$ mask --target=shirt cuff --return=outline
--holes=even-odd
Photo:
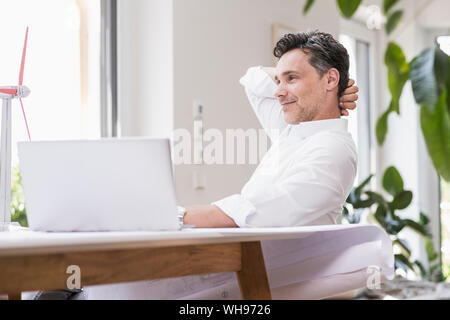
[[[225,198],[221,200],[212,203],[210,204],[218,207],[227,215],[240,227],[246,227],[247,225],[246,223],[247,217],[256,212],[256,210],[252,203],[244,198],[240,194],[236,194]]]
[[[246,74],[240,80],[240,84],[257,96],[262,97],[274,98],[274,95],[277,89],[277,86],[269,75],[263,70],[261,66],[256,66],[258,67],[253,67],[249,68]]]

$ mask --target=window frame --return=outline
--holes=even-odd
[[[366,42],[369,46],[369,88],[368,99],[370,108],[368,116],[369,116],[369,137],[370,141],[369,158],[369,174],[358,175],[360,182],[362,182],[370,173],[379,172],[380,157],[380,153],[377,147],[377,142],[374,132],[379,114],[376,106],[378,105],[378,76],[375,71],[376,70],[375,65],[378,60],[379,51],[378,53],[379,42],[374,31],[369,30],[363,23],[355,21],[341,18],[340,23],[340,34],[346,35],[352,37],[357,41]],[[378,185],[380,177],[375,176],[372,180],[372,186]],[[361,126],[361,117],[358,117],[358,127]]]
[[[101,103],[101,137],[116,137],[120,136],[120,131],[118,107],[118,88],[117,45],[117,0],[101,0],[101,85],[100,83],[101,91],[100,97]]]

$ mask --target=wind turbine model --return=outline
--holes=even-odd
[[[22,99],[26,97],[30,94],[30,89],[23,85],[23,79],[24,67],[28,34],[28,26],[26,32],[24,45],[21,62],[18,86],[10,86],[0,87],[0,99],[3,100],[0,149],[0,231],[7,231],[10,229],[11,221],[10,196],[11,188],[11,100],[15,98],[19,99],[27,128],[28,136],[31,141],[27,122],[23,106]]]

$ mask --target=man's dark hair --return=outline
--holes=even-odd
[[[280,39],[276,45],[274,52],[275,57],[280,58],[286,53],[295,49],[300,49],[309,56],[308,62],[316,69],[321,78],[330,68],[336,68],[340,74],[338,97],[340,97],[347,87],[349,79],[349,56],[344,46],[334,39],[332,35],[315,30],[306,32],[294,33],[287,34]]]

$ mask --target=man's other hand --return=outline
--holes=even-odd
[[[218,207],[214,205],[200,205],[194,206],[186,207],[186,213],[184,217],[184,224],[193,225],[197,228],[234,228],[238,227],[235,222]]]
[[[343,116],[349,116],[349,114],[348,110],[354,110],[356,107],[356,101],[358,100],[358,96],[357,93],[359,92],[359,88],[355,85],[355,81],[352,79],[350,79],[348,85],[347,89],[344,92],[340,100],[340,104],[341,114]]]

